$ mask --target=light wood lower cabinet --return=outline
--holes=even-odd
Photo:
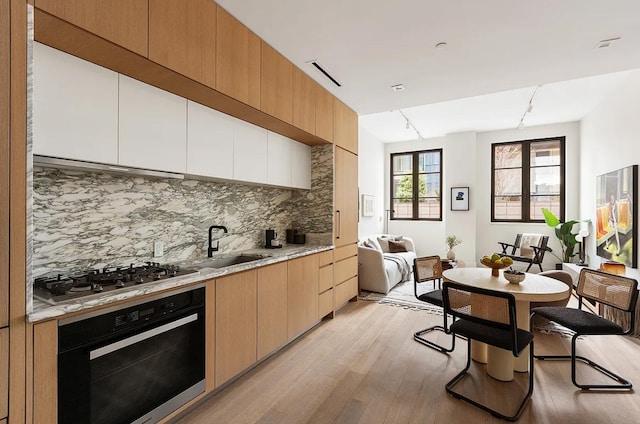
[[[319,298],[318,311],[318,318],[321,319],[327,315],[333,313],[334,309],[334,278],[333,255],[333,251],[327,251],[319,254],[319,275],[318,294]]]
[[[318,319],[318,280],[319,258],[317,254],[306,256],[288,261],[288,337],[291,338],[295,337],[312,326]]]
[[[218,387],[251,365],[256,362],[257,332],[257,270],[252,270],[217,279],[216,278],[215,345],[215,386]]]
[[[58,322],[54,320],[35,324],[33,327],[33,398],[33,422],[37,424],[42,423],[53,423],[57,422],[57,369],[57,358]]]
[[[336,285],[335,289],[335,300],[336,308],[343,305],[347,302],[357,297],[358,291],[358,281],[356,276],[344,282],[339,285]]]
[[[216,284],[214,279],[206,283],[205,290],[205,348],[205,383],[206,381],[205,391],[208,392],[215,388],[215,353],[216,315]]]
[[[258,284],[257,289],[258,296],[257,309],[257,359],[260,359],[272,352],[286,343],[288,337],[287,328],[288,323],[287,316],[288,267],[286,262],[280,263],[257,269]]]
[[[8,416],[8,393],[9,385],[8,381],[9,359],[9,328],[2,328],[0,331],[0,419]]]
[[[357,274],[358,270],[357,253],[357,244],[343,246],[335,249],[334,256],[334,273],[335,283],[334,287],[335,295],[335,308],[337,309],[345,303],[350,300],[357,298],[358,293]]]

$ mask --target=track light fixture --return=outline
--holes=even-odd
[[[422,140],[424,139],[420,132],[417,129],[405,114],[399,109],[398,110],[398,111],[406,121],[405,127],[408,131],[408,129],[413,129],[416,133],[419,139]]]
[[[537,86],[536,86],[530,99],[528,103],[527,108],[524,112],[520,120],[519,124],[517,128],[521,130],[524,126],[524,120],[527,114],[527,113],[531,113],[533,109],[533,105],[532,103],[536,95],[538,90],[541,86],[539,85]]]

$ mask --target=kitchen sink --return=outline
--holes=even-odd
[[[244,255],[226,256],[207,259],[202,265],[213,268],[222,268],[230,266],[264,259],[270,257],[263,255],[248,255]]]

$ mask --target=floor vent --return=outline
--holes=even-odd
[[[315,60],[314,60],[307,62],[312,65],[317,69],[332,82],[338,87],[340,87],[343,85],[339,82],[338,82],[336,78],[335,78],[326,70]]]

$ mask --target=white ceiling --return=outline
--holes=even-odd
[[[640,0],[562,0],[515,1],[504,0],[216,0],[219,4],[358,113],[363,127],[383,141],[396,141],[417,138],[415,132],[405,130],[405,121],[396,109],[401,109],[425,138],[463,131],[483,131],[517,127],[536,87],[540,85],[533,102],[533,110],[524,119],[525,126],[578,120],[595,107],[600,99],[627,74],[622,71],[640,68]],[[315,59],[342,83],[342,87],[336,87],[306,62]],[[608,48],[596,48],[599,40],[621,37]],[[396,93],[389,87],[401,83],[407,88]],[[439,41],[448,43],[445,49],[434,48]]]

